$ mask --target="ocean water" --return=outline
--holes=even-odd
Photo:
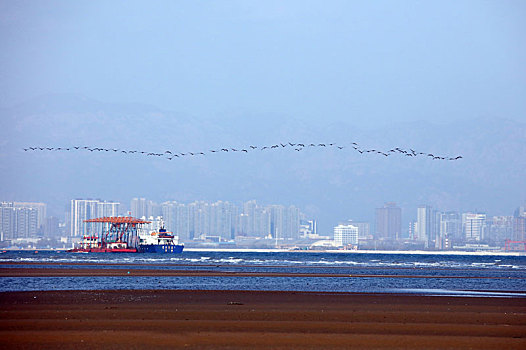
[[[124,269],[128,270],[147,269],[227,272],[288,273],[291,277],[265,276],[244,277],[236,276],[219,277],[202,276],[138,277],[133,275],[118,277],[0,277],[0,291],[67,290],[136,289],[234,290],[261,290],[284,291],[388,293],[409,293],[442,295],[509,297],[526,297],[526,256],[421,255],[417,254],[357,254],[298,252],[204,252],[186,251],[176,255],[154,254],[113,254],[103,253],[77,254],[62,252],[8,252],[0,254],[0,267],[24,267],[71,268]],[[320,277],[306,277],[298,274],[315,273]],[[332,277],[328,274],[337,274],[342,276]],[[60,265],[47,265],[50,263],[60,263]]]

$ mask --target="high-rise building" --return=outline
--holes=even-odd
[[[45,222],[45,220],[47,216],[47,206],[45,203],[37,202],[13,202],[13,206],[16,208],[31,208],[36,210],[37,214],[37,229],[41,229]]]
[[[88,199],[75,199],[71,200],[70,221],[70,235],[73,237],[82,237],[88,232],[88,224],[83,221],[105,216],[117,216],[118,214],[119,203]]]
[[[401,208],[397,207],[395,202],[389,202],[384,204],[384,208],[376,208],[376,238],[379,239],[397,240],[401,238]]]
[[[43,227],[43,230],[44,236],[49,237],[54,237],[59,235],[60,231],[59,222],[58,218],[51,216],[52,217],[47,217],[45,223]]]
[[[513,235],[514,217],[512,216],[493,216],[487,218],[486,222],[487,232],[487,242],[492,245],[497,246],[504,246],[507,239],[512,239]]]
[[[486,221],[486,214],[474,213],[462,213],[462,221],[463,231],[465,238],[466,242],[477,242],[481,241],[485,239]]]
[[[16,216],[16,238],[28,238],[36,236],[39,228],[38,221],[38,211],[34,208],[29,208],[19,207],[15,208]]]
[[[424,246],[427,248],[440,248],[441,245],[439,236],[440,230],[440,214],[430,206],[426,205],[423,205],[417,208],[417,232],[417,240],[424,242]]]
[[[45,209],[45,204],[41,203],[28,203],[28,206],[23,206],[21,202],[0,202],[0,238],[3,240],[8,240],[20,238],[26,238],[35,237],[39,231],[40,227],[38,219],[39,215],[39,208],[42,208],[41,204],[42,204]]]
[[[188,208],[185,204],[179,203],[175,201],[170,202],[165,202],[161,204],[161,209],[163,220],[164,218],[165,228],[169,231],[174,232],[182,240],[189,240],[189,229]]]
[[[526,241],[526,206],[521,206],[515,211],[513,221],[513,238],[511,238],[515,241],[522,241],[522,242]]]
[[[111,202],[105,201],[101,202],[99,201],[97,205],[97,217],[115,217],[119,215],[119,207],[120,203],[116,202]]]
[[[131,201],[130,206],[131,216],[137,218],[148,217],[147,204],[147,200],[144,198],[133,198]]]
[[[370,235],[370,224],[369,222],[359,221],[349,220],[344,224],[349,224],[357,227],[358,229],[358,238],[361,239],[367,239],[371,238]]]
[[[285,208],[281,205],[271,205],[269,207],[271,219],[270,228],[270,232],[272,237],[276,239],[283,239],[285,230]]]
[[[288,239],[299,239],[300,223],[300,218],[301,216],[299,208],[293,206],[289,206],[286,211],[285,222],[285,228],[283,238]]]
[[[1,240],[8,240],[16,238],[15,235],[15,227],[16,221],[15,210],[12,202],[0,202],[0,230]]]
[[[87,223],[83,222],[86,220],[91,219],[98,217],[97,205],[99,201],[95,200],[87,199],[88,200],[80,199],[71,200],[71,211],[70,209],[71,216],[70,218],[71,222],[70,227],[71,231],[70,233],[71,237],[81,237],[86,234],[87,230]]]
[[[196,201],[188,204],[178,203],[174,201],[161,203],[159,215],[149,215],[154,217],[162,216],[167,230],[174,232],[183,240],[189,240],[214,237],[220,241],[226,241],[234,239],[238,235],[252,237],[284,239],[297,239],[300,235],[300,219],[308,221],[298,208],[293,206],[287,207],[280,205],[272,205],[264,206],[258,205],[255,200],[244,202],[242,208],[226,201],[207,202],[203,201]],[[131,203],[133,212],[139,215],[141,210],[149,211],[148,206],[153,202],[136,198]],[[316,232],[316,226],[315,221],[310,221],[309,232]]]
[[[334,241],[337,246],[345,246],[349,244],[356,245],[358,244],[358,227],[351,224],[340,224],[334,228]]]
[[[440,244],[439,249],[446,249],[445,243],[447,239],[448,243],[451,248],[453,243],[460,243],[464,241],[462,234],[462,223],[460,215],[456,212],[451,211],[449,212],[440,213],[440,218],[439,222],[440,226],[439,233],[439,240]]]

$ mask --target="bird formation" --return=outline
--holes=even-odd
[[[99,152],[111,152],[123,154],[136,154],[153,157],[162,157],[171,160],[184,157],[203,156],[207,154],[236,152],[247,153],[257,151],[267,151],[287,148],[299,152],[312,147],[321,148],[334,148],[340,150],[347,149],[351,149],[361,154],[374,154],[379,156],[388,157],[394,155],[400,155],[406,157],[427,157],[433,160],[441,160],[454,161],[463,158],[462,156],[441,156],[426,152],[422,152],[411,149],[405,149],[397,147],[387,150],[367,149],[359,146],[355,141],[348,144],[324,143],[296,143],[289,142],[263,146],[257,146],[251,145],[244,148],[220,148],[197,152],[177,152],[169,150],[160,153],[137,150],[127,150],[111,148],[105,148],[84,146],[64,147],[30,147],[22,149],[27,152],[32,151],[76,151]]]

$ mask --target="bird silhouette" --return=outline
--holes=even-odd
[[[138,153],[149,156],[165,157],[170,160],[184,156],[189,155],[193,156],[198,155],[205,155],[205,152],[190,152],[177,154],[173,151],[167,150],[162,153],[151,152],[135,150],[124,150],[112,148],[113,149],[85,146],[63,147],[33,147],[23,148],[23,152],[40,150],[55,151],[87,150],[91,152],[98,151],[103,151],[107,152],[111,151],[125,154]],[[352,142],[352,148],[361,154],[366,153],[375,153],[387,157],[392,154],[397,153],[402,154],[408,157],[415,157],[421,155],[427,156],[435,160],[448,160],[450,161],[462,159],[462,156],[439,156],[431,153],[419,152],[411,148],[405,150],[399,147],[392,148],[387,151],[383,151],[375,149],[359,149],[357,142]],[[305,143],[297,143],[287,142],[285,143],[280,143],[269,146],[260,147],[253,145],[243,148],[238,149],[234,148],[223,148],[216,150],[212,149],[208,151],[212,153],[217,153],[221,151],[228,152],[243,152],[247,153],[251,150],[259,149],[264,150],[269,149],[284,148],[288,146],[294,147],[294,151],[300,151],[304,149]],[[318,143],[320,144],[309,143],[308,147],[320,147],[335,146],[342,151],[346,146],[340,146],[335,143]]]

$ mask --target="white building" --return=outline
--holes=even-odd
[[[349,244],[358,245],[358,227],[350,224],[340,224],[334,228],[334,241],[337,246],[344,246]]]
[[[463,231],[465,236],[466,242],[480,241],[484,239],[485,230],[486,222],[486,214],[468,213],[462,213],[462,221]]]
[[[100,217],[115,217],[119,215],[119,207],[120,203],[103,201],[104,202],[99,202],[97,205],[97,216]]]
[[[71,200],[70,223],[70,235],[73,237],[83,237],[87,232],[88,224],[83,221],[106,216],[118,216],[119,203],[115,202],[111,202],[89,199],[75,199]]]
[[[39,215],[42,208],[45,216],[45,203],[31,203],[9,202],[0,202],[0,238],[3,240],[10,240],[20,238],[32,238],[36,236],[41,225],[39,222]],[[22,205],[27,203],[27,206]]]
[[[36,210],[37,214],[37,228],[39,228],[44,225],[47,215],[47,206],[45,203],[37,202],[13,202],[13,206],[16,208],[31,208]]]

